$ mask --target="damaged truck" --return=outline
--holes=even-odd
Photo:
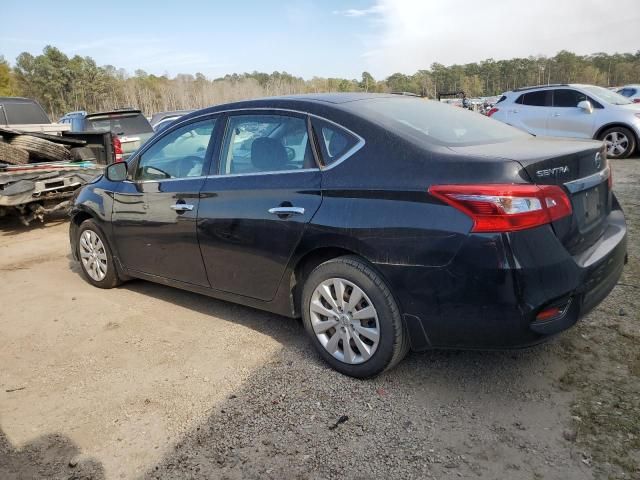
[[[42,221],[47,213],[66,208],[75,190],[100,175],[106,165],[122,157],[122,147],[117,136],[107,131],[72,133],[70,124],[52,123],[42,107],[34,100],[17,97],[0,97],[0,216],[17,215],[26,226],[35,219]]]

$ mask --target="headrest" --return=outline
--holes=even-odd
[[[251,146],[251,161],[254,167],[261,171],[281,170],[285,168],[288,161],[288,156],[285,148],[278,140],[266,137],[262,137],[254,140]]]

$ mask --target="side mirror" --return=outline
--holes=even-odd
[[[585,112],[590,114],[593,113],[593,107],[590,101],[586,100],[583,100],[578,103],[577,107],[581,109]]]
[[[115,182],[119,182],[125,180],[127,176],[127,162],[118,162],[108,165],[105,171],[105,175],[108,180]]]

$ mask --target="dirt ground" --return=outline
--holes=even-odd
[[[177,478],[355,478],[468,478],[551,479],[640,478],[640,267],[640,159],[615,162],[615,187],[630,224],[629,265],[612,295],[576,327],[545,344],[528,350],[505,352],[444,352],[412,353],[397,368],[371,381],[360,381],[344,377],[326,367],[312,349],[297,321],[137,280],[111,291],[98,290],[83,281],[69,255],[67,221],[59,217],[29,228],[4,220],[0,225],[0,478]]]

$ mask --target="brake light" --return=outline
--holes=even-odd
[[[120,139],[117,136],[113,135],[112,138],[113,160],[114,163],[121,162],[124,160],[122,146]]]
[[[544,310],[543,310],[536,315],[536,320],[540,321],[544,321],[552,319],[552,318],[560,316],[562,314],[562,310],[558,307],[551,307]]]
[[[508,232],[531,228],[550,223],[564,217],[571,215],[572,211],[570,199],[561,187],[553,185],[507,184],[487,184],[483,185],[434,185],[429,188],[429,193],[439,199],[469,216],[474,222],[471,232]]]
[[[640,103],[640,98],[634,98],[633,101],[633,103]]]
[[[487,116],[490,117],[495,113],[499,111],[499,108],[495,107],[493,107],[487,112]]]

